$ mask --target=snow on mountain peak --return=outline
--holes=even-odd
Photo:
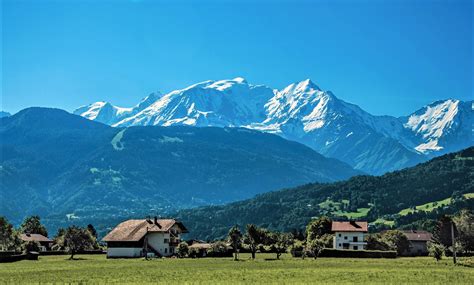
[[[425,154],[459,150],[470,144],[472,121],[472,102],[466,102],[450,99],[433,103],[406,117],[397,118],[390,116],[373,116],[357,106],[339,99],[329,91],[324,91],[309,79],[293,83],[280,90],[270,88],[266,86],[249,84],[242,76],[231,79],[205,81],[166,94],[152,93],[133,108],[119,108],[105,102],[99,102],[80,108],[74,112],[89,119],[116,126],[158,125],[163,126],[180,125],[230,127],[245,127],[278,134],[288,139],[303,143],[323,154],[341,159],[360,169],[382,173],[381,166],[371,162],[383,159],[382,154],[386,151],[392,159],[396,160],[395,153],[400,156],[399,164],[393,164],[390,159],[380,163],[393,170],[412,161],[418,161],[420,155]],[[350,155],[344,153],[343,149],[351,149]]]

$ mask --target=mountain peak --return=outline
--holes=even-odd
[[[241,77],[237,77],[231,80],[241,84],[248,84],[247,80],[245,78]]]
[[[313,89],[319,91],[321,91],[321,89],[309,78],[297,83],[298,88],[305,89],[305,90],[309,90]]]

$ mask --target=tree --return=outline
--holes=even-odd
[[[388,245],[391,250],[393,250],[397,251],[398,255],[400,255],[404,252],[408,250],[409,246],[409,242],[407,237],[405,234],[398,230],[389,230],[382,234],[382,242],[383,242]]]
[[[97,240],[97,232],[93,225],[92,224],[88,224],[87,227],[87,229],[91,234],[94,240],[93,248],[95,249],[99,249],[100,248],[99,244]]]
[[[237,261],[238,259],[238,253],[241,243],[242,238],[242,234],[238,226],[235,226],[231,228],[228,233],[228,239],[232,246],[234,253],[234,260]]]
[[[93,237],[97,239],[97,232],[93,225],[92,224],[88,224],[87,226],[87,230],[90,232]]]
[[[217,241],[211,244],[211,251],[215,253],[222,254],[227,252],[227,248],[228,248],[226,243],[222,241]]]
[[[48,233],[45,226],[41,224],[39,216],[32,216],[25,218],[25,219],[21,225],[21,231],[24,233],[36,234],[40,234],[46,237],[48,236]]]
[[[252,259],[255,259],[257,248],[259,244],[263,244],[265,242],[266,234],[267,231],[263,230],[265,229],[260,228],[253,224],[248,224],[246,227],[246,233],[244,237],[244,242],[248,245],[251,252]]]
[[[66,232],[67,231],[63,228],[58,228],[58,230],[56,234],[53,239],[54,243],[52,250],[59,250],[64,249],[64,236]]]
[[[385,243],[382,238],[382,235],[380,234],[371,234],[366,237],[367,246],[366,244],[366,249],[369,250],[378,250],[385,251],[390,249],[390,246]]]
[[[20,240],[19,234],[13,227],[5,217],[1,216],[0,217],[0,251],[21,251],[22,243],[21,238]]]
[[[432,242],[430,242],[429,241],[428,246],[429,255],[435,258],[437,262],[438,261],[441,260],[445,250],[444,246],[440,244]]]
[[[94,239],[90,232],[85,228],[75,226],[71,226],[66,229],[64,236],[63,243],[64,248],[66,248],[71,255],[69,259],[73,259],[74,255],[78,252],[83,250],[92,249],[94,243]]]
[[[474,251],[474,216],[473,212],[467,209],[462,209],[453,219],[456,226],[458,232],[458,236],[457,240],[461,246],[461,250],[466,251],[464,252]]]
[[[318,219],[312,220],[307,226],[306,231],[307,241],[311,241],[311,240],[319,238],[324,235],[327,234],[331,234],[331,227],[332,221],[327,217],[323,216]]]
[[[286,233],[275,232],[269,234],[268,237],[267,241],[270,245],[272,250],[276,253],[278,259],[280,258],[281,254],[286,253],[288,249],[293,243],[294,242],[292,234]]]
[[[324,248],[324,241],[320,239],[316,238],[309,241],[307,241],[306,249],[313,255],[314,259],[316,259]]]
[[[177,252],[178,257],[183,258],[187,256],[189,252],[189,247],[187,243],[183,241],[178,245]]]
[[[452,246],[451,226],[452,220],[449,216],[443,215],[438,221],[434,229],[433,236],[433,240],[437,243],[442,245],[446,248]],[[455,230],[455,236],[457,235],[456,232],[456,227]]]

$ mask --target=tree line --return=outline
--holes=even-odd
[[[15,229],[13,225],[5,218],[7,217],[0,216],[0,251],[26,252],[39,251],[41,245],[36,241],[31,241],[25,242],[20,238],[20,234],[40,234],[48,238],[48,232],[45,226],[41,222],[39,216],[30,216],[25,218],[19,228]],[[100,249],[100,246],[98,242],[97,232],[93,225],[90,224],[85,227],[81,227],[73,225],[66,228],[59,228],[53,239],[54,245],[54,250],[66,250],[70,255],[70,259],[73,259],[76,253],[86,250]]]

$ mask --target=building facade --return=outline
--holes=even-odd
[[[411,230],[409,231],[402,231],[406,236],[409,242],[409,246],[408,249],[403,252],[402,255],[407,256],[424,256],[428,255],[428,252],[427,243],[432,240],[432,234],[426,231]]]
[[[137,257],[150,256],[171,256],[176,253],[176,249],[181,241],[181,234],[188,232],[182,223],[173,219],[156,219],[130,220],[123,222],[116,227],[102,239],[107,243],[107,258],[114,258]]]
[[[333,248],[335,249],[364,250],[367,243],[364,240],[365,236],[368,231],[368,227],[367,222],[358,222],[354,221],[340,222],[334,221],[336,222],[332,222],[332,226],[331,229],[334,234],[333,244]]]

